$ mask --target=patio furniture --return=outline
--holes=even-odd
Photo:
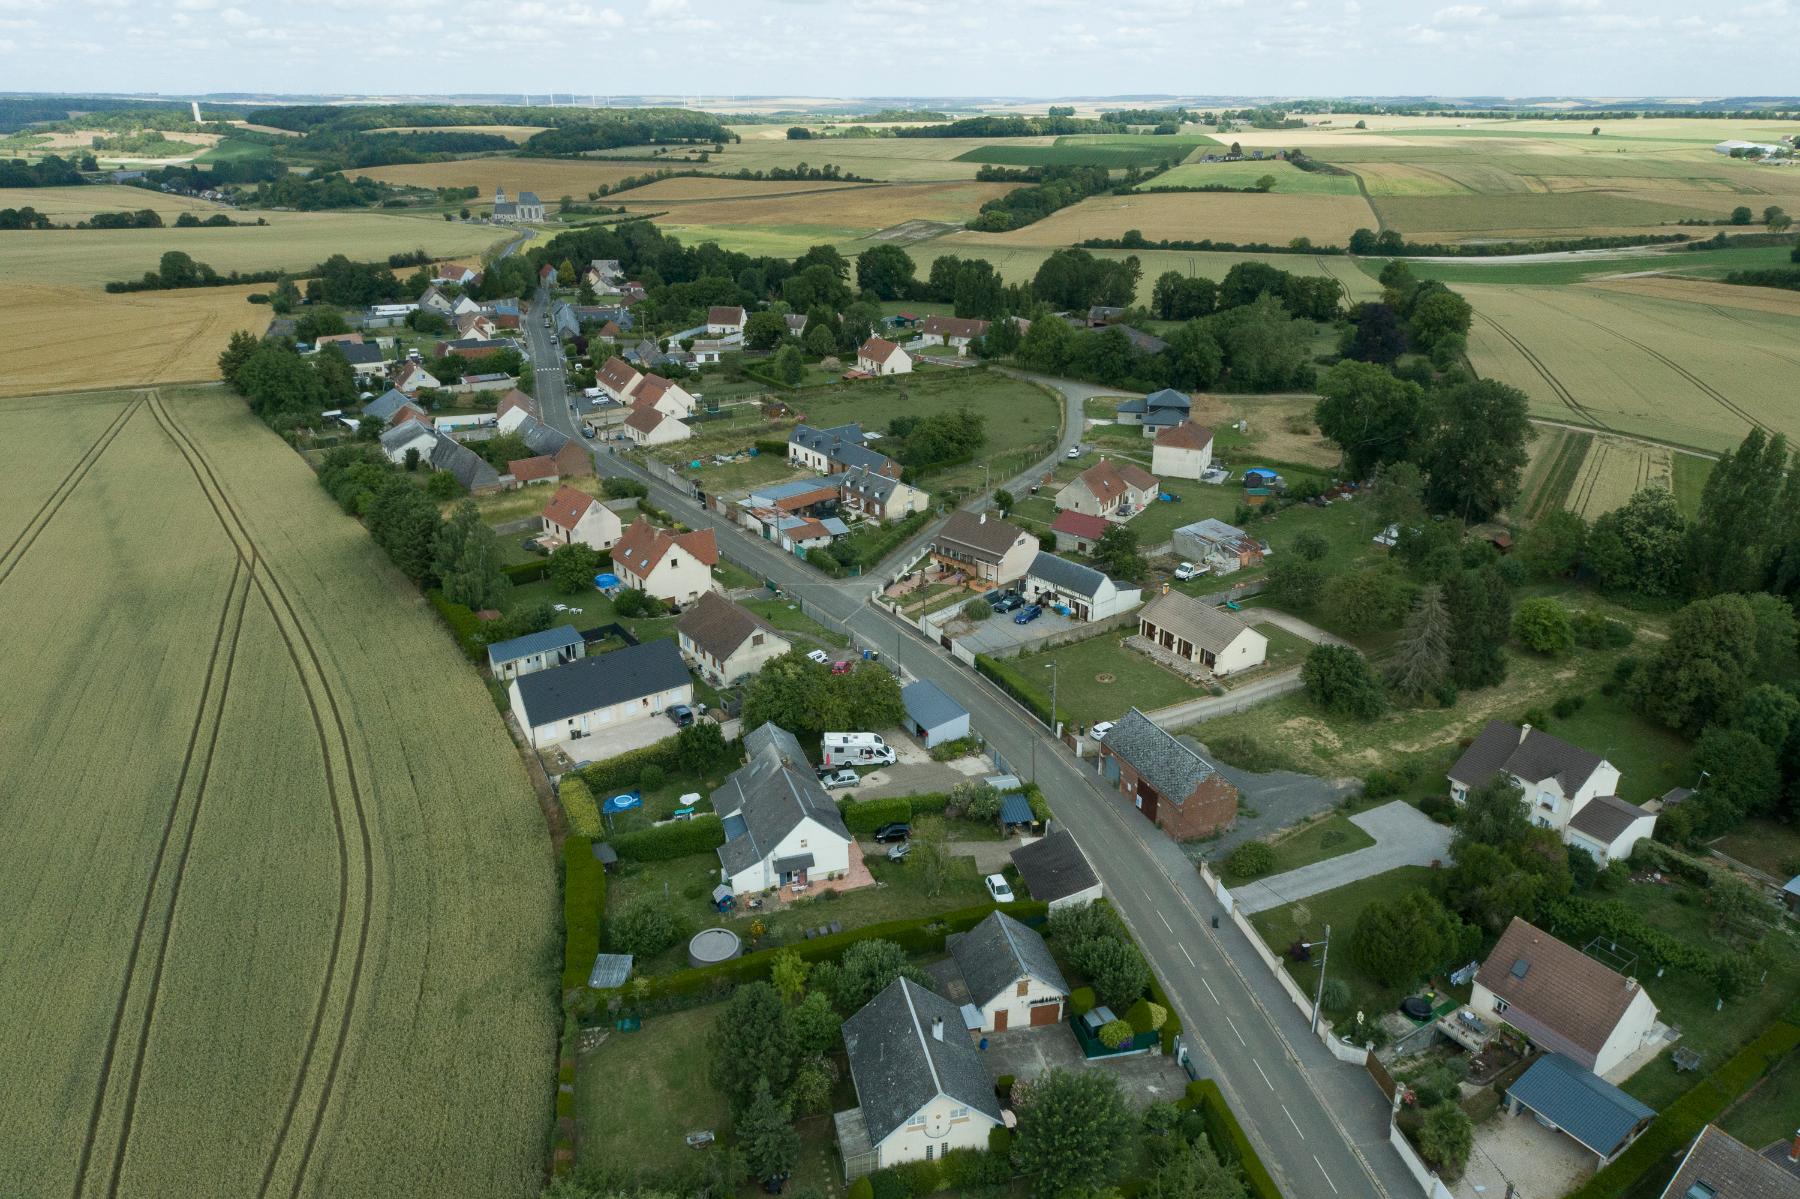
[[[1677,1072],[1698,1070],[1702,1061],[1702,1056],[1699,1051],[1691,1047],[1684,1046],[1676,1049],[1672,1057],[1673,1063]]]
[[[713,1130],[707,1129],[693,1131],[686,1134],[685,1140],[688,1147],[697,1149],[710,1146],[714,1143],[715,1135]]]

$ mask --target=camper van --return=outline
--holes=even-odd
[[[895,750],[886,744],[881,735],[864,732],[826,732],[822,740],[822,767],[861,766],[892,764],[896,759]]]

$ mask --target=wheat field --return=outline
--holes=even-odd
[[[136,211],[148,208],[157,212],[169,223],[180,213],[191,212],[202,218],[227,210],[222,206],[208,201],[141,188],[118,185],[85,185],[79,186],[40,188],[0,188],[0,209],[30,207],[48,216],[56,223],[71,223],[89,218],[99,212]],[[256,216],[231,213],[234,219],[254,220]]]
[[[221,387],[42,396],[0,403],[0,431],[37,452],[0,482],[0,590],[13,636],[38,654],[0,699],[0,776],[26,782],[0,796],[9,833],[0,864],[0,996],[14,1028],[0,1110],[0,1195],[534,1195],[540,1183],[554,1063],[554,872],[542,823],[518,757],[484,689],[415,593],[317,486],[304,464]]]
[[[425,187],[478,187],[477,203],[489,201],[496,188],[505,188],[510,196],[522,191],[534,191],[549,205],[566,195],[582,200],[603,184],[610,186],[625,178],[649,173],[660,168],[686,168],[688,164],[594,158],[577,161],[533,158],[487,157],[356,169],[349,173],[354,177],[364,176],[392,184]]]
[[[1295,237],[1306,236],[1321,245],[1344,245],[1356,229],[1378,224],[1366,201],[1357,195],[1208,193],[1147,193],[1094,196],[1014,232],[996,235],[1005,244],[1040,246],[1068,246],[1089,238],[1117,238],[1135,228],[1150,240],[1204,240],[1285,245]]]

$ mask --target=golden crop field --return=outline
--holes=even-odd
[[[995,236],[1007,243],[1042,246],[1069,246],[1088,238],[1116,238],[1135,228],[1152,241],[1209,239],[1239,243],[1260,242],[1284,245],[1296,236],[1308,236],[1317,244],[1344,245],[1356,229],[1377,224],[1367,202],[1357,195],[1208,193],[1151,193],[1095,196],[1020,229]]]
[[[616,194],[618,200],[642,203],[692,202],[747,197],[763,198],[846,189],[866,188],[872,185],[818,181],[738,179],[734,177],[682,176],[663,180]]]
[[[670,206],[653,200],[640,202],[635,191],[621,197],[629,210],[652,212],[667,209],[666,223],[714,226],[751,226],[777,232],[787,226],[821,226],[870,232],[910,220],[958,222],[975,217],[982,203],[1011,191],[1015,184],[963,182],[839,188],[760,197],[751,196],[685,202]]]
[[[39,654],[0,700],[0,776],[19,781],[0,797],[9,836],[0,857],[0,998],[16,1026],[0,1108],[0,1192],[9,1195],[535,1195],[551,1110],[554,873],[540,815],[516,752],[481,684],[415,592],[317,486],[303,462],[221,387],[39,397],[0,403],[0,430],[35,452],[0,480],[0,586],[14,635]]]
[[[1576,475],[1566,501],[1566,507],[1590,521],[1625,504],[1636,491],[1648,486],[1673,490],[1673,451],[1666,447],[1609,436],[1594,437]]]
[[[269,307],[245,302],[251,287],[205,288],[109,295],[98,288],[20,284],[0,287],[0,327],[14,331],[0,378],[0,397],[30,395],[42,392],[217,378],[217,359],[234,331],[264,332],[272,316]]]
[[[0,188],[0,208],[31,207],[58,223],[72,223],[89,218],[99,212],[135,211],[150,209],[159,213],[169,224],[179,213],[192,212],[202,218],[227,210],[223,206],[206,201],[148,189],[116,185],[86,185],[82,186],[43,188]]]
[[[436,257],[476,256],[511,235],[493,226],[366,211],[347,212],[256,212],[269,222],[266,226],[171,229],[91,230],[31,230],[6,232],[0,259],[0,284],[38,283],[98,286],[109,280],[134,279],[155,268],[163,251],[178,248],[221,272],[308,268],[339,252],[355,260],[383,260],[390,254],[419,248]]]
[[[973,180],[981,163],[954,161],[962,153],[995,143],[992,138],[832,138],[793,141],[760,139],[728,144],[723,152],[712,155],[708,164],[695,164],[699,169],[733,173],[741,169],[762,170],[777,166],[790,168],[802,163],[820,166],[830,162],[847,171],[872,179],[901,182]],[[1006,145],[1051,145],[1054,137],[1004,138]]]
[[[478,187],[480,202],[488,201],[497,187],[504,187],[511,196],[526,190],[535,192],[549,205],[566,195],[582,200],[603,185],[610,186],[627,177],[642,175],[664,166],[687,165],[600,158],[578,161],[534,158],[488,157],[429,163],[396,165],[354,170],[352,176],[364,176],[392,184],[425,187]]]
[[[1600,290],[1727,308],[1800,318],[1800,292],[1779,288],[1735,285],[1717,281],[1663,276],[1635,276],[1615,279],[1602,278],[1589,283],[1590,287]]]
[[[1470,358],[1478,373],[1519,387],[1531,397],[1533,415],[1715,452],[1736,446],[1754,422],[1793,438],[1800,435],[1800,412],[1793,406],[1791,382],[1800,363],[1800,321],[1795,316],[1622,291],[1598,285],[1512,286],[1459,284],[1456,289],[1472,303],[1476,315],[1469,339]]]

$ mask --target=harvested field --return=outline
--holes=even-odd
[[[1539,426],[1536,437],[1528,446],[1529,462],[1521,482],[1519,504],[1515,516],[1530,523],[1563,507],[1587,458],[1594,435],[1556,426]]]
[[[697,201],[718,200],[747,197],[768,198],[871,186],[863,184],[816,181],[777,181],[704,176],[670,178],[616,194],[619,200],[692,203]]]
[[[395,127],[370,130],[371,133],[414,133],[459,132],[487,134],[505,137],[516,143],[522,143],[547,127],[515,125],[448,125],[444,126],[417,126]]]
[[[308,268],[339,252],[355,260],[383,260],[390,254],[419,248],[438,257],[479,256],[484,250],[511,235],[492,226],[360,211],[341,213],[266,212],[267,226],[212,228],[7,232],[0,257],[0,284],[30,283],[100,285],[109,280],[134,279],[155,268],[162,252],[177,247],[221,272]]]
[[[141,188],[113,185],[89,185],[68,187],[0,189],[0,208],[32,207],[57,223],[72,223],[92,217],[96,212],[154,210],[169,223],[180,213],[191,212],[203,218],[228,209],[210,202]],[[233,219],[255,219],[254,215],[233,214]]]
[[[1724,217],[1736,201],[1727,196],[1672,191],[1655,194],[1592,192],[1552,194],[1495,194],[1376,196],[1373,203],[1385,227],[1398,229],[1414,240],[1455,240],[1485,236],[1582,236],[1603,228],[1623,228],[1641,231],[1647,227],[1669,226],[1666,232],[1677,232],[1675,222],[1688,217]]]
[[[1534,415],[1681,446],[1717,451],[1734,447],[1754,423],[1793,438],[1800,434],[1800,413],[1793,407],[1789,382],[1800,365],[1799,320],[1792,316],[1633,294],[1584,284],[1562,287],[1458,285],[1477,313],[1470,337],[1470,358],[1479,373],[1522,388],[1531,398]]]
[[[963,182],[959,183],[900,184],[812,190],[786,195],[699,200],[683,203],[658,222],[714,226],[753,226],[777,232],[787,226],[812,226],[872,231],[909,219],[962,222],[975,216],[983,202],[1008,193],[1016,184]],[[633,191],[624,193],[620,200],[632,211],[655,211],[665,206]]]
[[[568,160],[502,157],[488,157],[359,169],[350,173],[354,176],[365,176],[391,184],[425,187],[478,187],[478,200],[489,200],[497,187],[504,187],[511,194],[526,190],[534,191],[549,205],[565,194],[582,200],[603,184],[609,186],[627,177],[642,175],[669,164],[613,159]]]
[[[732,143],[698,167],[732,174],[741,169],[764,170],[774,166],[793,167],[805,162],[816,166],[832,162],[842,169],[868,178],[900,182],[973,180],[981,164],[957,159],[964,152],[990,144],[992,139],[916,138],[841,138],[792,141],[769,139]],[[1026,144],[1049,145],[1053,138],[1008,139]]]
[[[1648,486],[1672,489],[1673,453],[1669,448],[1612,437],[1595,437],[1580,466],[1566,500],[1567,507],[1590,521],[1625,504],[1636,491]]]
[[[234,331],[264,332],[272,315],[266,306],[247,304],[248,287],[193,289],[112,295],[90,287],[23,285],[0,286],[0,327],[32,332],[13,341],[0,376],[0,397],[30,395],[46,391],[217,378],[217,358]]]
[[[1310,465],[1328,469],[1337,466],[1342,459],[1338,449],[1319,435],[1312,419],[1319,398],[1313,395],[1279,394],[1248,396],[1201,393],[1192,395],[1191,419],[1218,431],[1242,418],[1249,426],[1244,449],[1231,451],[1232,458],[1252,457],[1290,464]],[[1303,426],[1307,432],[1292,431]]]
[[[1785,289],[1738,285],[1706,280],[1662,277],[1593,280],[1591,286],[1607,291],[1712,306],[1800,318],[1800,292]]]
[[[1151,167],[1165,163],[1179,163],[1198,147],[1217,144],[1208,139],[1171,137],[1158,138],[1100,138],[1084,139],[1060,138],[1052,145],[1014,145],[1011,139],[1003,143],[984,145],[958,155],[958,161],[1011,166],[1093,166],[1119,169],[1132,166]]]
[[[381,1195],[404,1191],[525,1197],[537,1193],[551,1105],[554,874],[541,819],[516,752],[481,684],[413,589],[321,491],[300,459],[220,387],[152,393],[88,393],[0,404],[0,430],[42,460],[0,482],[0,511],[24,516],[0,562],[0,585],[15,632],[43,652],[0,701],[0,777],[30,781],[0,797],[9,836],[0,857],[0,1002],[33,1033],[9,1043],[9,1082],[0,1100],[0,1194]],[[107,568],[70,587],[70,563],[105,561]]]
[[[1135,228],[1151,241],[1209,239],[1240,243],[1261,242],[1284,245],[1295,236],[1307,236],[1320,245],[1344,245],[1357,227],[1374,227],[1375,219],[1367,202],[1357,195],[1202,193],[1146,193],[1124,196],[1106,195],[1089,198],[1021,229],[995,236],[1005,244],[1062,247],[1090,238],[1117,238]]]
[[[1314,194],[1355,195],[1359,193],[1355,176],[1303,171],[1286,162],[1241,161],[1210,163],[1189,162],[1162,173],[1139,185],[1137,191],[1152,191],[1164,188],[1218,186],[1234,188],[1253,187],[1262,177],[1271,176],[1277,180],[1273,192],[1280,194]]]

